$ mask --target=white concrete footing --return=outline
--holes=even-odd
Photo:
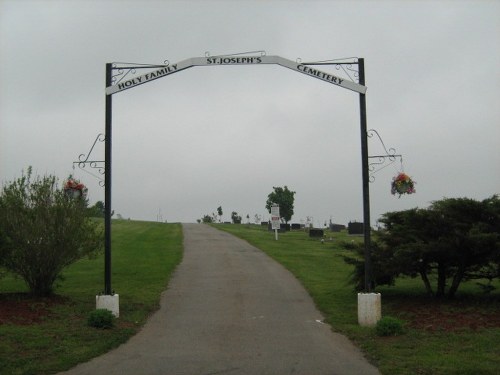
[[[381,318],[381,293],[358,293],[358,321],[359,325],[371,327],[376,325]]]
[[[96,309],[106,309],[111,311],[115,317],[119,317],[119,297],[118,293],[113,295],[97,295],[96,298]]]

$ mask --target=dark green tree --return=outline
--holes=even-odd
[[[483,278],[496,269],[496,277],[500,277],[500,200],[497,195],[481,201],[465,198],[444,199],[433,203],[430,209],[441,217],[442,228],[439,239],[441,258],[448,254],[447,262],[443,262],[444,273],[452,278],[448,292],[448,296],[454,296],[461,282],[465,280]],[[441,294],[445,290],[438,290]]]
[[[235,211],[233,211],[231,215],[232,222],[235,224],[241,224],[242,217],[238,215],[239,214]]]
[[[273,204],[278,204],[280,208],[280,215],[282,220],[286,223],[291,220],[294,213],[294,196],[296,192],[289,190],[285,184],[284,188],[280,187],[273,187],[274,191],[269,194],[265,206],[269,213],[271,213],[271,208]]]
[[[220,205],[217,209],[217,213],[219,217],[219,222],[223,221],[222,220],[223,211],[221,206]]]
[[[105,215],[105,209],[104,202],[100,201],[97,201],[94,205],[88,208],[88,213],[89,217],[94,217],[103,218]]]
[[[210,215],[207,214],[202,217],[201,222],[206,223],[212,223],[213,221],[213,217]]]
[[[53,291],[53,286],[64,268],[83,257],[95,255],[102,248],[103,238],[101,225],[87,217],[86,201],[82,198],[75,199],[68,196],[63,190],[56,187],[57,179],[52,176],[39,177],[33,180],[31,176],[31,168],[29,168],[27,174],[5,185],[2,190],[0,197],[0,232],[3,238],[0,247],[0,266],[20,276],[29,287],[32,294],[39,296],[50,295]]]
[[[500,277],[500,201],[497,195],[481,201],[465,198],[444,199],[433,203],[428,209],[414,209],[384,214],[380,221],[385,226],[375,234],[372,251],[372,258],[374,278],[377,284],[393,285],[396,276],[403,275],[421,278],[429,295],[454,297],[462,281],[474,279],[492,279]],[[359,258],[350,257],[345,261],[357,265],[353,279],[358,286],[364,284],[364,262]],[[434,290],[430,282],[436,278],[436,289]]]

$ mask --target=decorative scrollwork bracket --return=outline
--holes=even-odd
[[[73,162],[73,169],[77,165],[80,169],[89,174],[99,179],[99,185],[104,187],[104,179],[101,177],[90,172],[85,169],[88,165],[92,169],[96,169],[100,175],[104,175],[105,171],[105,160],[89,160],[91,154],[98,141],[99,142],[105,142],[105,135],[101,133],[97,135],[97,136],[88,153],[83,155],[83,153],[79,155],[78,160]]]
[[[359,83],[359,62],[357,57],[345,57],[347,58],[333,59],[329,60],[315,61],[303,62],[301,58],[297,58],[295,62],[305,65],[327,65],[334,66],[335,70],[342,73],[344,77],[352,82]]]
[[[125,79],[128,75],[134,76],[137,72],[137,70],[144,69],[156,69],[161,68],[168,67],[170,64],[168,60],[164,60],[164,64],[141,64],[137,63],[117,62],[113,63],[112,69],[113,73],[111,79],[111,84],[116,85]]]
[[[374,182],[375,179],[374,174],[383,169],[394,163],[398,158],[402,164],[402,154],[396,154],[396,150],[393,148],[387,148],[381,137],[377,131],[373,129],[369,129],[367,132],[367,137],[371,139],[374,135],[377,137],[381,144],[385,153],[386,154],[368,156],[368,159],[375,159],[375,161],[370,161],[368,166],[369,172],[369,178],[370,182]]]

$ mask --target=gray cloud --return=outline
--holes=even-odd
[[[172,63],[191,57],[261,50],[290,59],[319,60],[355,56],[366,58],[368,126],[378,130],[386,144],[404,155],[404,170],[417,180],[417,194],[399,199],[389,194],[391,177],[402,168],[398,162],[380,171],[371,185],[372,222],[383,212],[424,205],[443,197],[466,196],[481,199],[499,192],[499,77],[496,72],[500,58],[500,4],[492,1],[464,2],[219,1],[104,1],[0,1],[0,178],[3,183],[16,177],[30,164],[39,173],[54,173],[62,179],[72,172],[89,185],[91,201],[102,200],[104,192],[94,177],[72,167],[72,161],[88,150],[97,134],[104,131],[104,68],[106,62],[162,63],[166,58]],[[234,209],[243,216],[265,215],[265,200],[272,187],[287,185],[297,192],[295,222],[313,215],[317,225],[331,218],[338,223],[362,219],[358,95],[278,66],[219,67],[196,67],[113,96],[113,209],[126,217],[155,220],[159,210],[168,221],[193,221],[222,205],[227,220]],[[370,139],[370,153],[378,153],[381,145]],[[103,157],[103,145],[99,144],[95,155]]]

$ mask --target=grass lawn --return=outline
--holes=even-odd
[[[353,267],[344,263],[342,256],[350,253],[339,244],[344,241],[362,241],[361,237],[352,237],[344,233],[327,233],[326,240],[323,244],[317,239],[309,239],[306,233],[302,231],[279,234],[279,240],[275,241],[273,232],[256,225],[213,225],[234,234],[261,249],[286,267],[302,282],[333,329],[348,336],[360,347],[383,374],[500,374],[500,283],[496,282],[497,290],[487,297],[473,281],[461,285],[456,300],[436,301],[425,297],[423,283],[418,279],[400,278],[394,287],[379,287],[376,291],[382,293],[382,314],[396,317],[405,321],[405,334],[391,337],[378,337],[373,328],[360,327],[357,323],[357,294],[347,282]]]
[[[89,313],[95,309],[95,296],[104,289],[104,255],[92,260],[84,259],[70,266],[64,273],[64,279],[57,288],[55,297],[35,300],[26,295],[27,289],[22,280],[7,276],[0,280],[0,313],[0,374],[49,374],[68,369],[79,363],[105,352],[124,342],[137,331],[151,313],[159,307],[159,296],[166,286],[173,271],[182,258],[182,229],[180,224],[168,224],[147,222],[117,221],[112,222],[112,287],[120,297],[120,316],[114,329],[100,330],[86,326]],[[9,309],[14,307],[27,313],[4,318]]]
[[[344,263],[342,255],[350,253],[339,245],[344,241],[361,241],[361,237],[351,237],[344,233],[328,234],[324,245],[318,239],[309,239],[303,231],[280,234],[279,241],[274,241],[274,233],[255,225],[216,225],[216,227],[235,234],[261,249],[288,268],[302,282],[333,329],[346,335],[365,351],[366,355],[385,374],[500,374],[500,283],[496,283],[498,290],[488,296],[483,295],[474,282],[463,283],[455,300],[438,302],[425,297],[422,283],[417,279],[399,279],[395,287],[384,287],[377,290],[382,293],[383,315],[390,315],[405,320],[406,334],[393,337],[378,337],[373,329],[360,327],[357,323],[357,296],[348,281],[352,267]],[[159,296],[164,289],[172,272],[182,257],[182,229],[180,225],[127,221],[113,221],[113,247],[112,286],[120,296],[120,316],[114,329],[100,330],[88,327],[86,321],[89,313],[95,309],[95,295],[103,290],[103,256],[93,260],[81,260],[67,269],[54,298],[34,300],[25,295],[27,290],[22,281],[9,276],[0,279],[0,374],[49,374],[59,372],[107,351],[124,342],[137,331],[151,313],[158,308]],[[10,306],[21,307],[30,314],[2,319]]]

